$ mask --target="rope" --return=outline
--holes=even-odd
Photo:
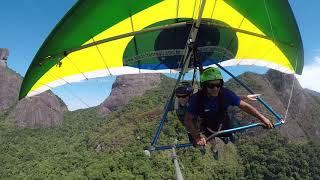
[[[66,59],[70,60],[65,62],[70,62],[70,64],[72,64],[76,69],[76,70],[82,74],[86,80],[88,80],[88,76],[87,78],[84,73],[81,71],[80,70],[76,65],[76,64],[73,63],[70,57],[66,56],[65,55]]]
[[[292,99],[293,92],[295,83],[295,77],[293,73],[292,85],[289,99],[286,111],[285,110],[284,122],[286,121],[288,113]],[[298,54],[298,48],[297,50],[297,54],[295,60],[296,61],[295,68],[295,72],[297,68],[297,63],[298,65],[297,61],[298,57],[299,52]]]
[[[111,77],[112,75],[110,71],[109,68],[106,63],[105,60],[105,59],[102,54],[98,46],[99,45],[95,45],[98,52],[104,64],[107,69],[108,72]],[[93,42],[96,42],[92,36],[91,40],[92,38]]]
[[[50,109],[57,112],[57,113],[62,114],[64,113],[62,113],[58,110],[54,108],[49,104],[43,101],[39,101],[48,107]],[[37,110],[39,109],[35,109],[30,111],[29,110],[28,114],[33,113]],[[38,93],[38,95],[42,94],[38,91],[33,90],[33,91]],[[51,89],[53,88],[47,85],[41,84],[45,86],[46,86]],[[37,97],[36,95],[35,97]],[[40,97],[39,95],[38,97]]]
[[[287,116],[289,108],[291,103],[293,92],[295,81],[294,82],[295,79],[293,74],[293,81],[292,85],[289,99],[286,111],[285,112],[284,121],[286,121]]]
[[[266,1],[267,0],[264,0],[264,4],[266,12],[268,17],[268,22],[269,20],[270,27],[272,34],[273,42],[275,42],[275,37],[273,28],[272,23],[271,21],[269,12],[267,8]]]
[[[214,4],[211,14],[210,18],[211,17],[212,20],[213,18],[212,19],[213,15],[213,14],[216,7],[217,0],[214,0]]]
[[[69,93],[74,97],[77,99],[86,106],[88,107],[86,108],[90,108],[90,106],[86,103],[78,96],[73,92],[70,90],[66,88],[64,87],[66,86],[62,86],[65,90],[70,91],[67,93]],[[55,76],[59,79],[63,80],[67,85],[70,85],[70,83],[61,77],[55,74],[50,75],[55,79],[57,79],[53,77]]]

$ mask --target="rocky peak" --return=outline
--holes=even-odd
[[[280,74],[282,73],[269,71],[266,76],[270,78],[269,82],[270,81],[274,86],[277,91],[276,92],[279,98],[281,98],[283,102],[288,104],[293,83],[294,81],[294,88],[293,86],[292,96],[290,100],[290,104],[288,112],[288,124],[297,124],[310,139],[315,142],[320,143],[320,137],[319,139],[320,131],[320,111],[319,113],[320,105],[318,99],[313,96],[317,93],[310,94],[310,90],[306,90],[302,88],[296,78],[292,75]]]
[[[303,90],[303,89],[298,81],[295,77],[294,75],[286,74],[280,72],[275,70],[269,70],[265,75],[268,80],[271,84],[274,89],[276,94],[284,101],[288,101],[289,100],[292,88],[297,92],[302,92]]]
[[[110,96],[100,105],[100,109],[99,111],[102,116],[106,115],[110,112],[116,110],[122,106],[126,105],[133,97],[140,96],[144,94],[146,90],[148,90],[158,86],[159,85],[161,81],[160,74],[136,74],[132,75],[122,75],[117,77],[115,82],[114,82]]]
[[[8,68],[1,66],[0,67],[0,111],[4,110],[9,108],[18,102],[18,95],[21,83],[22,83],[22,79],[20,75],[14,72]]]
[[[320,93],[309,89],[304,89],[306,93],[310,95],[310,96],[314,98],[314,100],[318,102],[319,106],[320,104]]]
[[[50,91],[46,92],[34,97],[28,98],[18,101],[18,95],[21,83],[22,83],[22,77],[10,69],[9,68],[0,66],[0,111],[5,112],[10,115],[6,117],[6,121],[13,122],[15,126],[20,127],[28,127],[32,128],[45,127],[49,127],[61,123],[63,120],[63,112],[67,109],[65,105]]]
[[[9,54],[9,50],[5,48],[0,48],[0,66],[3,67],[7,67],[7,61]]]
[[[13,109],[10,113],[7,120],[14,122],[17,127],[30,128],[42,128],[51,127],[63,123],[63,113],[66,106],[61,106],[60,102],[54,94],[48,91],[35,96],[29,98],[25,98],[18,102],[18,103]]]

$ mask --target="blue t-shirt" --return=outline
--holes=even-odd
[[[207,118],[210,119],[215,119],[217,116],[219,112],[219,104],[218,97],[209,97],[205,95],[202,97],[203,109],[204,112],[201,112],[200,103],[201,94],[200,96],[198,91],[196,94],[192,95],[189,104],[187,111],[195,117],[205,113]],[[224,110],[226,111],[230,105],[233,106],[239,106],[240,104],[240,97],[230,90],[225,88],[222,88],[223,92],[223,98]]]

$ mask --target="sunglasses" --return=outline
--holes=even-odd
[[[216,84],[212,83],[209,83],[205,84],[206,87],[212,89],[215,87],[217,88],[221,88],[222,86],[222,84],[220,83]]]
[[[190,95],[176,95],[177,98],[185,98],[189,96]]]

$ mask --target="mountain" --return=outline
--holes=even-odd
[[[103,102],[101,104],[99,107],[100,108],[99,113],[103,116],[105,116],[112,111],[114,111],[123,106],[127,104],[133,97],[142,96],[145,92],[145,91],[156,87],[160,85],[161,80],[160,78],[160,74],[140,74],[138,75],[126,75],[118,76],[112,87],[112,89],[111,93],[107,99]]]
[[[314,98],[314,100],[316,100],[320,105],[320,93],[309,89],[305,89],[306,92]]]
[[[13,126],[20,127],[38,128],[49,127],[59,124],[63,123],[63,114],[67,109],[66,105],[50,91],[40,94],[34,97],[28,98],[18,101],[18,95],[21,83],[22,83],[22,77],[18,74],[10,69],[9,68],[0,66],[0,114],[6,117],[6,122],[13,125]]]
[[[0,66],[0,111],[4,110],[9,108],[18,102],[18,91],[20,87],[20,85],[22,81],[22,77],[18,74],[14,72],[10,69],[2,66]]]
[[[293,90],[292,97],[288,113],[288,117],[287,122],[288,126],[285,126],[289,128],[287,134],[293,137],[297,134],[298,128],[294,127],[299,127],[304,132],[306,136],[314,142],[320,144],[320,137],[319,139],[320,131],[320,115],[319,108],[320,110],[320,105],[318,101],[314,96],[310,94],[310,91],[303,89],[300,85],[298,81],[294,78],[294,85]],[[292,86],[292,75],[287,75],[274,71],[270,71],[266,74],[269,80],[273,86],[278,96],[287,107],[289,100],[289,96]],[[289,126],[295,124],[294,126],[290,127]]]

